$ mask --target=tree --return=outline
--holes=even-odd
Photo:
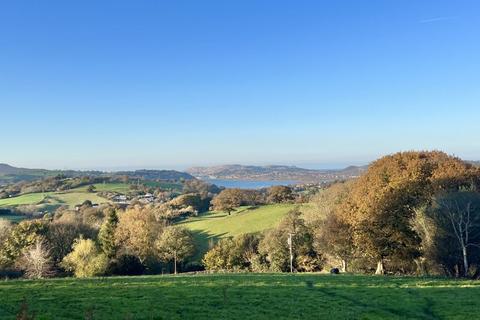
[[[242,204],[242,190],[238,189],[225,189],[216,196],[212,201],[212,205],[214,210],[227,212],[229,216],[236,208]]]
[[[348,272],[349,261],[353,258],[355,250],[353,241],[351,225],[346,222],[341,216],[331,213],[323,220],[321,225],[315,234],[315,246],[317,250],[329,253],[341,261],[341,272]]]
[[[348,272],[348,266],[350,262],[354,257],[355,251],[352,234],[354,230],[349,222],[349,212],[344,210],[343,203],[348,200],[352,186],[352,181],[336,183],[327,188],[320,190],[310,201],[311,205],[304,209],[303,216],[307,224],[312,230],[314,238],[314,246],[316,251],[324,253],[329,256],[333,257],[337,261],[341,263],[342,272]]]
[[[213,184],[207,183],[201,180],[197,179],[192,179],[190,180],[186,180],[183,184],[183,193],[185,194],[194,193],[198,193],[203,198],[210,198],[215,194],[217,194],[221,192],[220,188]]]
[[[74,272],[75,277],[82,278],[102,275],[105,273],[108,263],[108,259],[103,253],[98,250],[94,241],[90,239],[78,238],[73,245],[73,251],[64,258],[62,264],[65,269]]]
[[[3,244],[0,251],[0,264],[7,265],[12,265],[22,254],[23,250],[35,244],[38,240],[42,240],[48,230],[46,222],[41,220],[28,220],[18,223],[20,224],[15,225]]]
[[[71,252],[74,241],[82,236],[85,238],[96,238],[98,231],[71,216],[65,215],[59,220],[55,220],[50,223],[47,231],[46,238],[50,248],[51,257],[55,264],[60,264],[64,257]]]
[[[384,264],[386,260],[413,264],[420,256],[420,250],[421,240],[417,231],[414,227],[414,221],[417,209],[425,205],[429,206],[433,196],[440,191],[457,190],[462,186],[471,185],[479,186],[480,182],[479,170],[457,158],[449,156],[443,152],[403,152],[381,158],[370,165],[366,173],[355,181],[348,198],[342,205],[345,212],[349,212],[349,218],[348,222],[352,227],[355,245],[360,253],[367,257],[377,261],[376,274],[382,274],[385,270]]]
[[[86,190],[86,191],[90,193],[94,193],[96,191],[96,187],[92,184],[88,186]]]
[[[137,256],[143,264],[149,259],[155,257],[154,244],[160,233],[163,227],[155,218],[152,210],[145,208],[135,207],[127,210],[119,215],[119,222],[116,229],[115,236],[116,242],[119,248],[123,249],[124,253]]]
[[[222,239],[205,254],[202,261],[206,269],[212,271],[228,270],[232,270],[236,265],[236,260],[233,253],[234,251],[235,244],[232,238],[226,238]]]
[[[0,219],[0,247],[8,237],[13,227],[12,223],[8,220],[4,219]]]
[[[243,234],[233,238],[228,238],[222,239],[203,256],[203,263],[206,269],[215,271],[226,270],[243,270],[256,271],[254,265],[258,259],[258,247],[260,239],[258,235],[252,234]]]
[[[293,268],[298,271],[317,271],[323,269],[323,258],[320,253],[315,250],[313,244],[313,236],[311,231],[305,222],[298,208],[294,208],[284,217],[276,228],[266,232],[265,236],[261,241],[259,245],[259,253],[265,257],[271,271],[280,272],[290,271],[290,265],[289,238],[291,239],[292,255],[292,260]]]
[[[470,266],[470,256],[474,250],[477,251],[480,247],[480,194],[474,191],[465,190],[458,192],[446,194],[441,196],[436,199],[436,206],[433,212],[433,216],[438,225],[437,226],[447,234],[456,244],[457,249],[462,257],[463,269],[462,275],[466,278],[469,274]]]
[[[51,276],[54,274],[53,269],[53,265],[49,250],[46,247],[45,243],[41,240],[37,240],[35,244],[29,248],[25,250],[22,256],[17,263],[21,270],[25,270],[25,277],[32,279],[39,279]]]
[[[109,264],[107,273],[110,275],[139,275],[143,274],[145,270],[145,266],[141,263],[138,257],[131,255],[121,255],[114,258]]]
[[[114,209],[110,209],[107,214],[107,216],[104,222],[101,227],[98,238],[101,245],[102,250],[108,258],[112,258],[116,255],[117,245],[115,239],[115,233],[119,220],[116,212]]]
[[[279,185],[277,186],[273,186],[267,189],[267,201],[270,203],[284,203],[292,201],[296,198],[295,197],[291,188],[287,186],[283,186]]]
[[[155,246],[158,252],[160,258],[164,261],[168,262],[173,260],[174,266],[174,273],[177,274],[177,262],[181,262],[193,255],[195,248],[192,233],[188,230],[184,228],[175,226],[171,226],[166,228],[162,233],[159,238],[155,243]]]

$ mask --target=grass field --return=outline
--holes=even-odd
[[[61,205],[66,205],[72,208],[76,205],[80,204],[87,200],[100,204],[108,202],[108,200],[99,196],[95,193],[86,192],[87,186],[82,187],[60,192],[33,193],[5,199],[0,199],[0,207],[16,207],[22,205],[35,205],[39,211],[53,211]],[[129,185],[121,183],[107,183],[105,184],[95,184],[96,192],[104,191],[123,192],[127,192],[129,189]]]
[[[32,204],[36,204],[40,202],[47,196],[51,195],[53,193],[51,192],[48,192],[44,193],[32,193],[10,198],[0,199],[0,207],[11,206],[25,205]]]
[[[130,189],[130,185],[125,183],[101,183],[97,184],[94,184],[95,190],[97,192],[107,191],[112,192],[126,193],[131,190]],[[86,186],[79,188],[73,190],[82,191],[86,191],[87,187],[89,186]]]
[[[462,281],[427,278],[335,275],[295,274],[232,274],[224,275],[145,276],[84,279],[58,279],[38,281],[17,280],[0,282],[0,319],[14,319],[24,297],[32,311],[38,319],[303,319],[479,319],[478,301],[480,297],[480,281]]]
[[[164,190],[169,190],[178,191],[176,192],[182,191],[183,187],[183,184],[178,182],[155,181],[143,181],[142,184],[148,187],[159,188],[166,189]]]
[[[209,212],[196,217],[189,218],[179,224],[193,231],[197,245],[198,253],[194,260],[199,260],[208,249],[208,244],[211,239],[216,240],[224,237],[235,236],[242,234],[259,232],[276,226],[285,214],[295,206],[291,204],[280,204],[276,205],[267,205],[259,207],[240,207],[230,215],[224,212]]]

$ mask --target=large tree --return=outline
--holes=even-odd
[[[234,211],[236,207],[240,206],[242,203],[242,190],[238,189],[225,189],[216,196],[212,201],[212,205],[214,210],[227,212],[229,215]]]
[[[476,264],[480,253],[480,194],[475,191],[462,190],[458,192],[448,193],[437,197],[431,215],[436,226],[438,241],[446,239],[454,246],[451,247],[452,251],[447,253],[451,257],[461,257],[457,261],[457,265],[461,265],[460,274],[466,278],[469,274],[470,268],[473,261],[472,256],[477,258]],[[461,263],[458,263],[460,259]]]
[[[313,242],[313,235],[311,230],[306,224],[298,208],[294,208],[284,217],[276,228],[266,232],[265,236],[261,241],[259,245],[259,253],[264,256],[270,270],[276,272],[281,271],[285,272],[290,270],[290,261],[294,270],[301,271],[317,271],[322,269],[323,265],[323,260],[321,255],[314,249]]]
[[[253,234],[242,234],[234,238],[226,238],[222,239],[212,248],[206,253],[203,259],[203,263],[207,270],[223,271],[226,270],[243,270],[256,271],[256,267],[255,263],[258,262],[259,255],[258,252],[258,247],[260,239],[259,235]]]
[[[74,241],[82,236],[86,238],[96,238],[98,231],[90,226],[71,216],[65,215],[59,220],[55,220],[49,223],[48,230],[46,237],[49,247],[52,260],[57,266],[61,262],[66,255],[71,252]]]
[[[309,206],[304,209],[304,215],[306,222],[313,231],[314,239],[314,244],[317,251],[322,252],[333,258],[332,265],[340,262],[342,271],[347,273],[349,264],[355,255],[355,249],[352,232],[352,227],[349,221],[349,212],[344,209],[341,205],[348,199],[352,186],[352,181],[334,184],[318,192],[311,200]]]
[[[46,246],[45,242],[41,240],[37,240],[35,244],[30,247],[25,249],[21,257],[17,262],[18,267],[25,272],[25,277],[32,279],[39,279],[49,277],[54,274],[53,266],[53,262],[50,255],[50,252]]]
[[[117,248],[117,244],[115,238],[115,233],[119,220],[116,212],[114,209],[110,209],[107,214],[106,218],[100,229],[98,238],[101,245],[102,250],[108,258],[113,258],[116,254]]]
[[[129,209],[119,215],[119,222],[115,234],[115,238],[118,246],[123,249],[124,253],[137,256],[143,264],[150,258],[154,258],[155,256],[154,244],[162,229],[163,225],[156,220],[152,210],[145,208],[136,207]]]
[[[279,186],[273,186],[267,189],[267,201],[270,203],[284,203],[292,201],[296,198],[295,197],[291,188],[287,186],[277,185]]]
[[[98,249],[94,241],[90,239],[85,239],[79,238],[74,243],[72,249],[74,250],[64,258],[62,263],[65,270],[73,271],[75,276],[81,278],[103,275],[105,272],[107,267],[108,261],[107,257]]]
[[[420,256],[420,246],[421,240],[412,223],[417,208],[430,203],[433,195],[441,190],[448,190],[458,188],[463,185],[478,184],[479,180],[478,169],[458,159],[439,152],[403,152],[381,158],[371,164],[367,172],[356,181],[349,198],[343,205],[347,211],[351,212],[350,222],[352,226],[355,242],[360,252],[377,261],[376,273],[380,274],[384,272],[384,261],[389,260],[411,262]]]
[[[173,260],[174,268],[174,273],[177,274],[177,262],[181,262],[193,255],[195,249],[193,237],[192,233],[187,229],[180,227],[176,226],[172,226],[166,228],[162,233],[159,238],[155,243],[156,248],[159,256],[162,260],[168,262]]]
[[[29,220],[20,222],[18,225],[15,225],[3,243],[0,249],[0,264],[7,265],[13,265],[21,255],[24,249],[28,248],[33,245],[38,241],[43,239],[47,232],[48,228],[47,222],[42,220]]]

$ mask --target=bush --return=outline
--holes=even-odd
[[[138,257],[131,255],[126,254],[121,256],[111,261],[106,274],[113,275],[142,275],[145,271],[145,267],[141,262]]]
[[[81,238],[76,240],[73,246],[73,251],[64,258],[62,264],[65,269],[69,271],[73,271],[75,276],[80,278],[97,276],[102,275],[105,273],[108,263],[107,257],[99,251],[92,239],[83,239]]]

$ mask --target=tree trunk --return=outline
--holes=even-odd
[[[422,257],[420,258],[414,260],[414,261],[417,267],[417,273],[418,275],[427,276],[429,275],[429,272],[427,266],[426,259]]]
[[[174,274],[177,274],[177,259],[176,252],[174,252]]]
[[[343,259],[342,260],[342,273],[346,273],[347,272],[348,264],[347,260]]]
[[[377,266],[375,274],[378,275],[383,275],[384,273],[384,264],[383,259],[382,259],[377,262]]]
[[[464,277],[468,277],[468,273],[469,269],[467,253],[467,249],[464,245],[462,248],[463,260],[464,273]]]

